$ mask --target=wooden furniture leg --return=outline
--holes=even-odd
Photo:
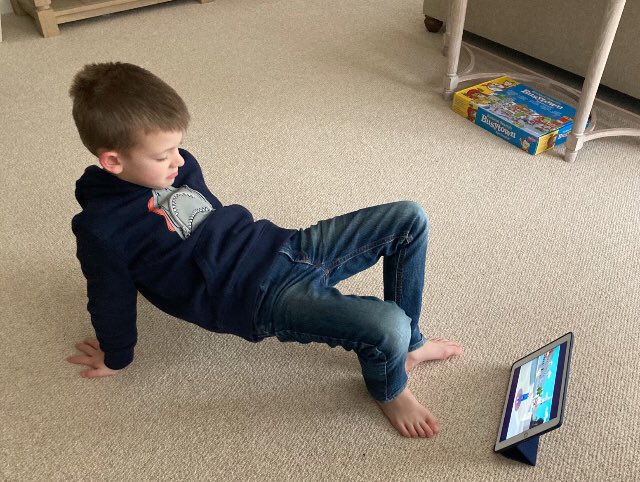
[[[51,6],[51,0],[35,0],[34,4],[36,9],[35,16],[36,25],[44,38],[59,35],[60,33],[55,14]]]
[[[461,47],[467,4],[467,0],[453,0],[447,24],[447,35],[448,44],[446,48],[448,61],[447,64],[447,71],[444,78],[444,83],[443,98],[450,100],[459,82],[457,73]]]
[[[584,133],[587,125],[588,117],[591,111],[612,44],[616,33],[626,0],[609,0],[599,36],[588,67],[572,129],[567,138],[564,159],[567,163],[576,160],[577,151],[581,149],[586,139]]]
[[[14,11],[18,15],[27,14],[34,18],[37,28],[44,37],[60,35],[59,25],[67,22],[71,22],[85,19],[162,3],[170,1],[171,0],[66,0],[54,1],[52,6],[52,0],[10,0]],[[214,0],[197,0],[201,3],[208,3]]]
[[[439,20],[429,16],[425,15],[424,24],[428,31],[432,33],[436,33],[439,32],[443,24],[443,22]]]
[[[10,0],[14,14],[18,15],[19,16],[23,16],[27,14],[27,12],[23,9],[18,0]]]

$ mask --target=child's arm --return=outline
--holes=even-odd
[[[127,267],[127,263],[122,253],[118,252],[108,243],[80,229],[76,229],[77,245],[77,255],[87,282],[88,309],[98,342],[91,344],[83,343],[75,346],[85,353],[80,364],[92,366],[100,375],[112,374],[125,367],[133,360],[135,346],[137,341],[136,312],[137,291]],[[92,363],[81,363],[89,360]]]
[[[108,376],[116,374],[120,370],[113,370],[107,367],[104,363],[104,353],[101,349],[97,340],[89,338],[85,338],[83,341],[75,345],[76,349],[84,353],[84,355],[71,356],[66,359],[71,363],[88,366],[90,368],[81,372],[81,376],[87,378],[92,378]]]

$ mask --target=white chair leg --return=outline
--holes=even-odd
[[[450,41],[449,36],[450,38],[450,31],[452,7],[452,3],[450,2],[448,7],[448,11],[444,26],[445,28],[443,35],[442,44],[442,53],[444,56],[448,56],[448,50]]]
[[[625,4],[626,0],[609,0],[601,28],[600,34],[590,60],[572,129],[567,138],[565,150],[564,161],[571,162],[575,160],[578,152],[582,147],[585,141],[584,134],[587,124],[588,117],[591,111],[601,79],[618,26]]]
[[[457,73],[465,19],[467,4],[467,0],[453,0],[451,7],[451,11],[447,25],[447,31],[451,33],[448,39],[449,43],[447,55],[448,60],[447,71],[444,80],[444,84],[443,97],[447,100],[451,98],[459,82]]]

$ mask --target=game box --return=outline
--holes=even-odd
[[[575,112],[575,108],[525,85],[509,77],[505,76],[457,91],[453,98],[452,107],[453,111],[527,152],[536,155],[563,143],[571,129]]]

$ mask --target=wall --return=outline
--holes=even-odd
[[[12,8],[10,2],[10,0],[0,0],[0,14],[3,14],[12,13]]]

